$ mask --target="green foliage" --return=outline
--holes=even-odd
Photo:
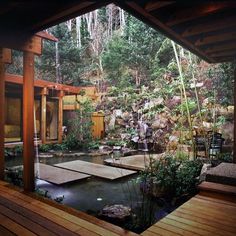
[[[153,63],[154,59],[164,37],[160,34],[145,24],[135,18],[129,15],[127,19],[127,24],[125,29],[125,33],[123,36],[115,35],[109,42],[102,56],[104,68],[107,72],[107,77],[113,85],[117,85],[123,88],[132,85],[140,86],[139,82],[137,82],[137,78],[141,79],[140,84],[146,84],[149,82],[149,78],[152,72]]]
[[[219,103],[222,105],[230,105],[234,103],[234,91],[233,89],[234,73],[233,73],[235,66],[233,63],[221,63],[216,66],[209,69],[208,74],[208,75],[211,79],[213,84],[213,88],[217,91],[217,103]]]
[[[117,140],[113,139],[115,140],[109,140],[105,143],[109,146],[123,146],[127,143],[126,142],[121,140]]]
[[[52,145],[48,144],[43,144],[39,146],[39,151],[42,152],[48,152],[51,148],[52,150]]]
[[[10,169],[11,168],[7,169],[6,170],[6,181],[11,183],[17,186],[18,186],[22,187],[23,185],[23,169],[21,166],[20,168]]]
[[[90,150],[99,149],[100,144],[99,140],[92,140],[91,142],[87,143],[87,148]]]
[[[94,112],[94,108],[89,100],[85,100],[84,102],[80,102],[80,109],[77,110],[74,118],[69,121],[69,131],[67,136],[63,143],[68,149],[77,149],[87,145],[87,144],[91,142],[93,138],[92,133],[92,124],[93,126],[92,117],[92,113]]]
[[[156,196],[166,196],[174,198],[175,197],[180,197],[187,194],[193,194],[196,190],[196,185],[198,181],[197,178],[201,172],[202,162],[198,160],[192,160],[194,161],[181,159],[177,159],[171,155],[167,155],[159,160],[151,160],[150,165],[141,175],[141,180],[149,184],[147,192]]]
[[[23,151],[23,146],[21,145],[16,145],[13,149],[14,153],[16,156],[21,155],[22,155]]]

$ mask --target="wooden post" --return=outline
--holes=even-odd
[[[26,191],[34,191],[35,185],[34,163],[35,159],[34,142],[34,54],[31,52],[24,52],[23,59],[23,157],[24,169],[23,173],[24,189]]]
[[[3,48],[0,48],[0,112],[1,116],[0,121],[0,180],[4,180],[4,136],[5,130],[4,132],[5,120],[5,77],[5,64],[3,58]]]
[[[234,71],[234,141],[233,156],[233,163],[236,163],[236,68]]]
[[[45,144],[46,142],[46,102],[47,88],[43,88],[41,96],[41,138],[42,144]]]
[[[62,91],[59,92],[59,97],[58,112],[58,143],[62,143],[62,139],[63,133],[62,134],[63,118],[63,100],[64,92]]]

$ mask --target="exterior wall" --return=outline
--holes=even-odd
[[[94,112],[92,116],[93,128],[92,126],[93,132],[93,137],[97,139],[100,139],[104,137],[105,133],[105,129],[104,114],[100,112]]]

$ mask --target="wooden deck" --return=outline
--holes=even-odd
[[[5,182],[0,181],[0,235],[7,236],[17,235],[28,236],[34,235],[51,236],[55,235],[68,236],[82,235],[87,236],[103,235],[108,236],[122,235],[133,236],[138,235],[130,232],[86,214],[47,199],[42,199],[33,194],[27,194],[11,187]],[[232,236],[236,235],[236,203],[220,199],[200,195],[196,195],[170,214],[146,230],[140,235],[147,236],[164,235],[168,236],[183,235],[212,235]]]
[[[236,236],[236,203],[232,202],[204,196],[197,195],[191,199],[178,208],[174,211],[145,231],[141,235],[145,236],[164,235],[172,236],[179,235],[209,235]]]
[[[9,188],[5,182],[0,181],[0,235],[5,236],[19,235],[22,236],[31,236],[35,235],[50,236],[58,235],[65,236],[74,236],[76,235],[93,236],[99,235],[114,236],[120,235],[135,236],[136,234],[122,229],[81,212],[74,210],[65,206],[57,204],[52,201],[46,199],[42,200],[36,199],[35,194],[28,195],[15,189]]]

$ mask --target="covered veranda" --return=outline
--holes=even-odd
[[[5,64],[9,62],[9,52],[6,48],[21,50],[24,54],[23,85],[23,128],[24,172],[24,191],[34,191],[34,122],[33,118],[34,100],[34,55],[41,55],[40,45],[43,39],[36,35],[39,31],[56,24],[69,19],[74,16],[80,15],[98,8],[109,3],[113,2],[156,29],[162,32],[167,36],[208,62],[213,63],[234,61],[236,56],[236,3],[233,1],[154,1],[147,0],[129,1],[73,1],[60,1],[56,2],[42,1],[21,2],[15,1],[5,1],[0,4],[1,8],[0,15],[0,28],[1,32],[0,41],[0,112],[1,116],[0,129],[0,179],[4,180],[4,129],[5,121],[4,117],[5,101]],[[225,200],[219,210],[213,211],[214,215],[218,216],[230,208],[229,214],[233,214],[234,209]],[[145,235],[171,235],[170,230],[166,233],[159,231],[154,232],[150,231]],[[234,227],[236,220],[234,216],[226,219]],[[234,139],[234,163],[236,163],[236,139]],[[201,209],[196,216],[200,218]],[[206,235],[209,229],[207,229],[202,235]],[[1,195],[4,195],[4,191],[1,191]],[[236,137],[236,126],[234,134]],[[179,231],[178,235],[184,233]],[[217,226],[214,232],[217,233]],[[100,233],[101,236],[107,233]],[[235,194],[235,190],[230,191]],[[198,226],[192,225],[193,228]],[[206,202],[205,206],[209,206]]]

